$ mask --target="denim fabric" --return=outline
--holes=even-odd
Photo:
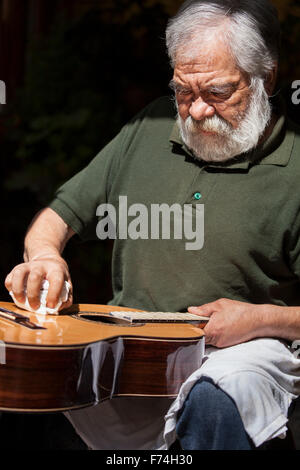
[[[245,431],[241,418],[233,400],[207,377],[202,377],[193,387],[186,400],[177,422],[176,432],[182,449],[187,450],[250,450],[254,449],[254,445]]]

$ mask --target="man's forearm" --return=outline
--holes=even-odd
[[[26,235],[24,245],[24,260],[25,262],[44,257],[60,257],[68,240],[74,235],[74,231],[50,208],[47,208],[36,215],[29,228]]]
[[[296,340],[300,340],[300,307],[285,307],[270,305],[261,306],[263,310],[262,315],[262,331],[266,333],[266,336],[282,338],[288,340],[292,341]]]

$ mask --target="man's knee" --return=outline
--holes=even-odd
[[[186,400],[181,413],[185,412],[186,415],[198,415],[202,417],[206,417],[213,420],[228,417],[229,419],[233,412],[236,413],[237,411],[233,400],[208,377],[202,377],[192,388]]]
[[[177,421],[176,432],[181,444],[184,449],[251,449],[251,444],[246,433],[238,410],[233,400],[207,377],[202,377],[194,386],[190,392],[185,402]]]

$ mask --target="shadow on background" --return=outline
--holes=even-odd
[[[17,49],[19,82],[6,80],[8,91],[8,105],[4,107],[1,121],[2,147],[1,170],[2,177],[1,194],[3,203],[2,248],[1,279],[9,272],[12,267],[22,261],[23,239],[26,228],[35,213],[50,201],[56,188],[86,165],[126,122],[152,100],[168,92],[168,84],[171,74],[165,52],[163,37],[168,14],[159,2],[151,7],[146,6],[147,2],[118,1],[118,7],[112,2],[89,1],[57,2],[28,2],[28,9],[24,11],[23,26],[20,31],[22,47]],[[99,242],[83,246],[79,241],[74,239],[64,253],[70,265],[74,285],[75,301],[104,303],[111,298],[110,275],[110,263],[111,243]],[[9,299],[1,281],[0,293],[3,300]],[[9,10],[13,22],[15,11]],[[42,20],[45,14],[50,21]],[[14,22],[9,26],[14,29]]]
[[[0,160],[2,213],[0,285],[1,300],[11,300],[2,284],[6,275],[16,264],[22,262],[23,240],[26,229],[35,213],[48,203],[57,187],[86,165],[126,122],[152,100],[169,92],[168,85],[171,75],[164,43],[164,32],[167,20],[182,2],[178,0],[121,0],[117,2],[108,0],[0,0],[0,56],[2,67],[1,78],[7,85],[7,105],[1,107],[0,122],[1,156]],[[96,242],[84,244],[74,237],[66,248],[65,257],[69,264],[74,286],[74,301],[84,303],[106,303],[111,297],[110,259],[112,242]],[[36,448],[85,448],[61,414],[40,416],[4,414],[1,420],[1,448],[9,448],[11,441],[14,449],[22,447],[26,441],[24,435],[29,432]],[[274,0],[280,11],[283,30],[282,62],[278,88],[282,90],[290,117],[300,124],[300,106],[291,102],[294,91],[290,85],[300,78],[299,44],[300,40],[300,14],[298,2],[293,0]],[[63,439],[53,438],[58,428]]]

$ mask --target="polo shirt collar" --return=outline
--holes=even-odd
[[[206,167],[219,168],[232,170],[239,169],[249,169],[250,166],[255,165],[268,165],[287,166],[290,159],[294,143],[295,133],[286,128],[286,115],[283,103],[280,99],[279,110],[279,117],[273,129],[271,134],[263,144],[247,154],[239,156],[226,163],[208,163],[204,162]],[[169,139],[171,143],[179,145],[187,154],[194,158],[193,153],[186,146],[182,140],[177,122],[175,122]]]

